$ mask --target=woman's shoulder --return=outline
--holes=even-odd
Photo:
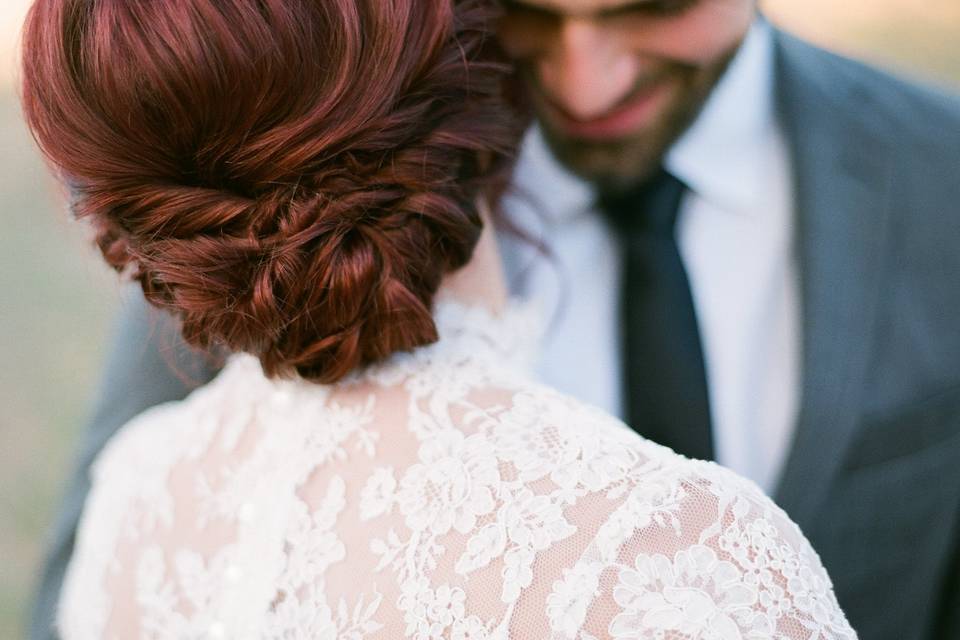
[[[63,588],[58,624],[73,635],[83,629],[86,637],[139,637],[148,626],[163,630],[170,637],[217,637],[221,623],[210,619],[210,610],[230,601],[237,628],[257,623],[259,611],[241,605],[257,599],[270,582],[241,580],[276,564],[276,542],[284,533],[275,526],[289,517],[297,480],[289,473],[301,442],[290,436],[317,426],[316,407],[324,404],[325,387],[310,388],[295,381],[272,381],[264,376],[256,357],[234,355],[217,377],[185,398],[153,407],[124,425],[107,444],[92,466],[91,487],[78,528],[77,541]]]
[[[276,395],[276,389],[263,377],[256,359],[244,354],[231,357],[217,376],[182,399],[166,402],[149,408],[136,416],[119,429],[103,448],[92,466],[93,481],[104,475],[116,474],[122,469],[131,469],[140,477],[145,468],[161,470],[173,466],[182,458],[196,458],[206,451],[219,439],[225,447],[239,437],[241,431],[251,425],[256,406]]]

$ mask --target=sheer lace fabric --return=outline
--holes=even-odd
[[[536,339],[536,311],[516,305],[497,316],[447,300],[437,305],[439,343],[391,359],[332,386],[266,379],[254,357],[236,355],[217,379],[184,401],[155,408],[126,425],[99,458],[62,600],[59,623],[64,639],[281,639],[444,638],[728,640],[747,639],[805,640],[855,638],[837,604],[819,559],[795,525],[752,484],[713,464],[688,460],[641,438],[609,416],[530,381],[524,361]]]

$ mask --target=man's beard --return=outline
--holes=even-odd
[[[735,47],[719,61],[708,67],[693,67],[686,65],[674,65],[662,75],[678,85],[672,100],[654,120],[636,132],[617,139],[607,140],[594,140],[572,137],[552,128],[545,117],[539,119],[546,140],[556,158],[572,172],[595,184],[602,191],[621,191],[629,188],[651,176],[662,163],[663,157],[672,145],[694,122],[735,55],[738,47]]]

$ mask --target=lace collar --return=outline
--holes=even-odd
[[[438,341],[406,352],[395,353],[384,361],[355,371],[342,381],[343,385],[365,381],[374,381],[383,386],[389,386],[434,366],[447,371],[453,369],[478,371],[492,368],[532,376],[541,336],[541,314],[536,302],[516,298],[508,300],[502,309],[495,312],[485,306],[465,303],[441,294],[435,299],[433,316],[438,332]]]
[[[520,373],[532,374],[538,353],[543,324],[540,306],[533,300],[511,298],[500,311],[495,312],[484,306],[464,303],[447,296],[439,296],[434,303],[434,318],[438,333],[438,341],[407,352],[395,353],[384,361],[352,372],[340,383],[349,384],[373,378],[382,382],[407,375],[433,362],[441,362],[487,366],[508,367]],[[258,359],[251,354],[238,353],[230,356],[222,374],[231,375],[227,370],[242,376],[255,372],[266,380]],[[273,386],[303,386],[304,380],[277,379],[270,381]],[[309,382],[311,387],[324,386]]]
[[[542,334],[542,312],[536,300],[516,298],[509,299],[501,310],[496,312],[484,306],[466,304],[449,297],[438,297],[434,304],[434,318],[440,339],[434,344],[425,346],[420,350],[460,352],[464,355],[481,358],[489,356],[532,372]]]

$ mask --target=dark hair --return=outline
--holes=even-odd
[[[321,382],[332,382],[358,366],[437,339],[430,306],[442,276],[468,262],[482,228],[476,200],[502,186],[522,128],[503,98],[507,71],[490,35],[493,8],[481,0],[36,0],[25,23],[22,97],[27,120],[41,149],[74,191],[76,215],[94,222],[99,247],[110,265],[138,280],[149,302],[179,315],[185,340],[198,347],[220,346],[257,354],[269,376],[293,372]]]

